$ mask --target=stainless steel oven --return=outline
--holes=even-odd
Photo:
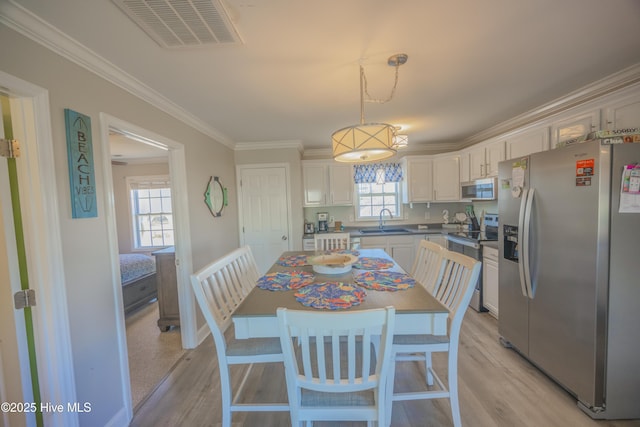
[[[473,241],[470,239],[453,235],[446,236],[448,240],[447,245],[448,250],[466,255],[476,260],[482,260],[482,248],[478,241]],[[480,274],[474,293],[470,302],[470,306],[477,311],[488,311],[483,307],[482,296],[482,274]]]
[[[447,235],[447,248],[452,251],[466,255],[476,260],[482,261],[482,241],[494,241],[498,239],[498,214],[485,214],[484,219],[485,231],[475,231],[452,233]],[[481,272],[469,306],[478,311],[487,311],[483,305],[483,297],[482,274]]]

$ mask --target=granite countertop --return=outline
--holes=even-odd
[[[427,224],[427,229],[418,228],[418,224],[386,224],[383,229],[399,229],[404,231],[377,231],[378,226],[349,227],[345,227],[343,231],[349,233],[352,238],[355,237],[390,235],[413,235],[436,234],[445,234],[458,232],[461,230],[456,226],[455,228],[451,228],[451,224],[447,229],[441,224]],[[373,230],[372,232],[362,233],[361,229],[368,230]]]

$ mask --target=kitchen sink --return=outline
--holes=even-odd
[[[360,233],[365,234],[394,233],[392,234],[408,234],[412,232],[408,230],[403,228],[385,228],[381,229],[379,228],[375,228],[373,229],[362,229],[361,228]]]

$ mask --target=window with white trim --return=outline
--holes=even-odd
[[[379,220],[382,209],[388,209],[394,218],[402,218],[401,187],[401,183],[403,175],[401,165],[397,163],[372,163],[366,164],[355,165],[354,170],[354,180],[356,184],[356,220]]]
[[[356,184],[356,212],[358,220],[378,220],[382,209],[389,209],[394,218],[401,218],[401,205],[400,183],[396,182],[388,182],[383,184],[371,183],[366,183]],[[388,214],[385,212],[386,219]]]
[[[174,224],[172,210],[172,202],[169,176],[140,176],[140,177],[127,177],[127,184],[130,196],[131,212],[131,225],[133,236],[133,248],[138,249],[151,249],[174,245]]]

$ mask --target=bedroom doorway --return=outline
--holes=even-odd
[[[161,276],[157,273],[155,251],[174,246],[174,219],[171,204],[171,180],[167,148],[136,139],[117,129],[109,128],[109,137],[113,182],[113,195],[116,217],[123,297],[132,403],[134,410],[166,375],[183,354],[179,325],[159,327],[160,312],[157,286]],[[177,306],[177,290],[174,284],[173,297]]]
[[[114,278],[114,287],[120,301],[117,327],[120,345],[119,353],[122,367],[122,385],[125,390],[125,403],[130,419],[134,410],[165,376],[182,355],[185,348],[195,347],[195,317],[192,296],[187,287],[191,261],[188,215],[186,211],[186,169],[184,163],[184,148],[181,144],[102,113],[101,118],[103,139],[109,144],[103,144],[103,160],[105,168],[105,194],[112,208],[107,213],[110,251],[112,255],[112,269],[118,274]],[[121,284],[130,282],[116,279],[120,274],[119,254],[150,255],[161,247],[175,248],[174,275],[173,279],[179,322],[167,331],[158,327],[159,309],[155,295],[147,295],[137,304],[131,305],[130,293],[127,297]],[[160,218],[160,223],[144,228],[144,232],[136,237],[136,225],[144,217],[149,221]],[[160,211],[158,215],[149,211],[149,206],[159,201],[170,207],[168,211]],[[139,206],[134,210],[131,206],[143,200],[131,201],[131,195],[145,193],[146,208]],[[151,232],[164,239],[150,243],[146,240]],[[133,282],[144,287],[149,286],[145,278]],[[154,192],[163,195],[159,198],[151,197]],[[159,270],[155,275],[153,283],[158,281]],[[156,189],[156,185],[165,186],[165,190]]]

